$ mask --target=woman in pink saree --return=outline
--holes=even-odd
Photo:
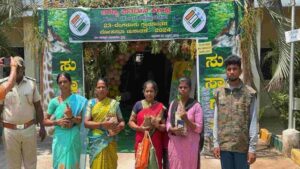
[[[129,125],[132,129],[136,131],[135,146],[135,151],[137,151],[138,142],[139,144],[143,140],[144,134],[146,130],[150,132],[152,142],[156,152],[156,156],[158,161],[159,169],[162,169],[163,142],[162,141],[163,132],[166,132],[165,121],[163,114],[165,108],[163,104],[155,100],[156,95],[158,90],[157,85],[154,81],[146,81],[143,86],[143,91],[145,99],[139,101],[134,105],[131,116],[129,121]]]

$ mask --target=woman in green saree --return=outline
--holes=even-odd
[[[99,79],[96,86],[96,98],[89,100],[88,104],[84,123],[87,128],[91,129],[88,135],[89,143],[88,150],[90,157],[90,165],[91,169],[116,169],[118,156],[117,155],[117,146],[115,136],[117,134],[124,129],[125,125],[119,106],[119,102],[113,99],[107,97],[108,91],[107,81],[103,79]]]
[[[52,99],[49,104],[47,114],[45,117],[44,122],[45,126],[55,126],[52,145],[53,161],[53,169],[79,169],[80,163],[81,142],[80,137],[80,124],[82,120],[82,114],[84,111],[87,100],[83,97],[79,95],[71,93],[71,76],[67,73],[62,73],[57,76],[57,82],[59,86],[60,90],[60,95]]]

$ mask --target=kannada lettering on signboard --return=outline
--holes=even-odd
[[[207,42],[203,42],[199,43],[198,44],[197,50],[199,55],[210,54],[212,53],[212,45],[211,41]]]
[[[205,88],[213,89],[217,89],[216,88],[224,86],[225,82],[224,78],[216,77],[214,78],[205,78]]]
[[[217,54],[214,56],[212,56],[206,57],[206,61],[205,63],[207,64],[205,64],[207,68],[210,67],[222,67],[224,63],[224,60],[222,56],[218,56]]]
[[[75,60],[71,60],[71,58],[70,58],[66,60],[61,60],[59,61],[60,65],[60,71],[63,72],[75,72],[77,67],[76,66],[76,62]],[[78,86],[78,81],[74,80],[73,81],[72,79],[71,90],[74,93],[78,93],[78,89],[79,85]]]
[[[61,60],[60,63],[60,71],[72,71],[76,70],[76,61],[72,60],[70,58],[67,60]]]
[[[70,36],[70,41],[73,42],[96,41],[114,41],[137,40],[166,39],[191,38],[197,37],[207,39],[207,14],[209,6],[209,3],[198,3],[196,4],[172,5],[150,6],[131,7],[123,8],[97,9],[91,9],[87,10],[79,9],[68,9]]]

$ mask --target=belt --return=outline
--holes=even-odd
[[[34,124],[35,124],[35,119],[34,119],[32,120],[31,120],[23,124],[13,124],[5,122],[3,122],[3,127],[6,128],[17,130],[20,130],[25,129],[29,127]]]

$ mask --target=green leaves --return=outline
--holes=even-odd
[[[161,46],[162,46],[160,42],[161,41],[155,40],[154,39],[151,43],[152,48],[151,53],[154,54],[159,54],[161,50]]]
[[[116,96],[116,98],[115,98],[117,102],[120,102],[121,100],[121,96]]]
[[[130,43],[126,42],[120,42],[119,45],[119,49],[120,53],[127,53],[128,49],[128,44]]]
[[[168,48],[169,53],[174,57],[177,55],[178,55],[178,54],[180,50],[180,43],[176,42],[175,40],[171,40],[169,43]]]
[[[111,43],[107,42],[106,44],[105,42],[105,46],[101,49],[101,55],[103,55],[103,56],[111,58],[113,55],[114,49],[115,51],[115,46]]]
[[[281,88],[283,83],[282,82],[287,80],[289,76],[290,68],[290,44],[285,43],[285,31],[291,30],[290,29],[291,22],[290,19],[285,17],[283,13],[283,10],[281,5],[280,2],[276,1],[266,0],[260,0],[259,2],[261,6],[263,6],[272,19],[272,22],[278,38],[276,42],[276,45],[273,46],[275,50],[272,51],[273,53],[268,55],[271,56],[272,54],[272,58],[278,58],[278,62],[275,71],[271,80],[268,85],[268,90],[275,88]],[[295,43],[295,63],[294,61],[295,67],[299,66],[300,56],[300,48],[299,43]]]

